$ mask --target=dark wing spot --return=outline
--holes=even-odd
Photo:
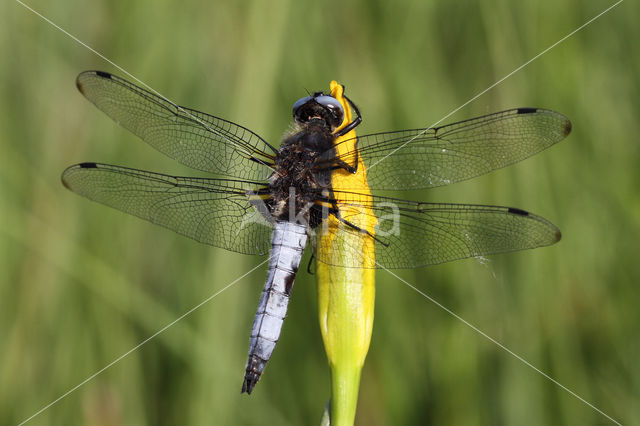
[[[82,73],[76,78],[76,86],[79,91],[84,95],[84,89],[81,82],[80,81],[80,77],[85,74],[90,73],[95,73],[96,76],[108,79],[112,79],[112,74],[102,71],[86,71]]]
[[[515,208],[511,208],[512,207],[508,208],[508,210],[509,213],[515,214],[523,216],[528,216],[529,214],[529,213],[521,209]]]
[[[92,168],[97,169],[98,167],[99,166],[95,163],[91,162],[84,162],[86,163],[82,163],[71,166],[64,171],[61,177],[62,184],[68,189],[73,191],[66,178],[67,173],[72,170],[78,168],[83,168],[87,169]]]
[[[86,163],[81,163],[77,165],[81,168],[98,168],[97,164],[94,162],[84,162]]]
[[[110,79],[112,78],[112,74],[108,73],[109,72],[99,71],[95,71],[96,75],[100,77]]]
[[[537,110],[537,108],[534,108],[526,107],[524,108],[518,108],[517,111],[518,114],[526,114],[535,113]]]

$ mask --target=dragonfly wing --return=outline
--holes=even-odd
[[[270,248],[271,226],[248,201],[246,190],[255,189],[251,182],[215,179],[178,177],[110,165],[95,163],[83,163],[69,167],[63,172],[62,181],[67,188],[85,197],[165,227],[202,243],[245,254],[267,254]]]
[[[560,240],[561,234],[557,227],[542,217],[516,208],[482,205],[425,203],[374,196],[367,197],[361,194],[337,193],[337,197],[342,200],[338,205],[339,210],[361,208],[361,214],[374,214],[378,222],[375,235],[375,254],[376,268],[411,268],[442,263],[455,260],[527,249],[550,245]],[[332,251],[322,247],[315,247],[316,258],[323,262],[339,266],[360,267],[366,262],[359,238],[373,238],[342,222],[335,235],[336,243],[332,244]]]
[[[77,76],[76,85],[82,94],[115,121],[161,152],[189,167],[213,173],[245,179],[260,180],[269,177],[276,150],[258,135],[243,127],[228,121],[201,112],[177,105],[166,99],[154,94],[112,74],[100,71],[86,71]]]
[[[564,115],[550,110],[531,108],[521,108],[508,110],[439,127],[373,134],[357,137],[357,148],[367,167],[367,179],[371,189],[403,190],[436,187],[472,178],[520,161],[564,139],[571,132],[571,123]],[[348,164],[355,164],[357,154],[353,151],[348,151],[339,158]]]

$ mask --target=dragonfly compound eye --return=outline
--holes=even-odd
[[[310,96],[304,97],[295,102],[293,106],[293,115],[295,120],[303,123],[308,121],[312,118],[321,118],[327,122],[327,124],[334,128],[338,126],[342,123],[344,116],[344,111],[340,102],[332,96],[326,95],[320,91]]]
[[[293,108],[293,114],[295,118],[299,109],[308,102],[313,99],[311,96],[307,96],[300,99],[294,103]]]
[[[331,118],[331,123],[333,127],[337,127],[342,123],[344,116],[344,111],[341,103],[335,98],[331,96],[326,95],[322,95],[314,98],[316,102],[324,107],[329,111]]]

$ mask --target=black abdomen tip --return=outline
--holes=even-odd
[[[245,392],[250,395],[253,389],[257,383],[260,378],[260,374],[256,372],[252,371],[247,371],[244,379],[241,393],[245,393]]]

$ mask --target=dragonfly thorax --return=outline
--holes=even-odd
[[[329,129],[323,125],[319,125],[312,121],[284,140],[276,157],[274,171],[270,179],[271,205],[271,215],[277,220],[302,221],[314,228],[322,218],[322,214],[318,215],[317,207],[314,203],[320,193],[328,191],[331,185],[330,178],[330,170],[319,170],[317,166],[319,160],[324,160],[333,156],[333,142],[334,138]]]

